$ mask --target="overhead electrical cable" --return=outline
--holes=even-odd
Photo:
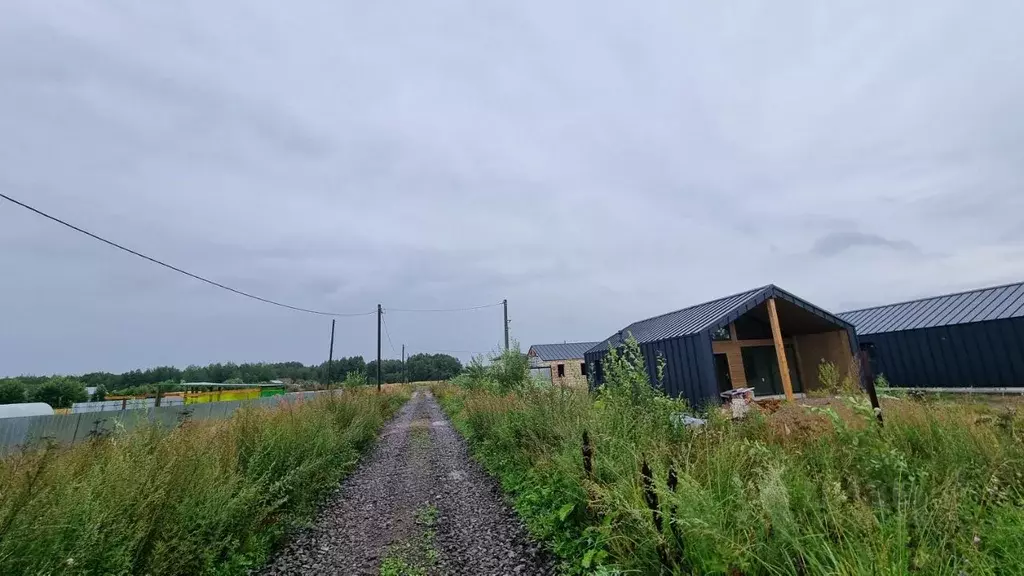
[[[393,353],[397,356],[397,352],[392,342],[387,324],[386,320],[382,315],[381,319],[383,323],[385,332],[389,345],[391,348]]]
[[[118,249],[189,277],[244,297],[291,310],[330,317],[349,317],[366,316],[375,314],[376,310],[358,313],[341,313],[315,310],[287,304],[259,296],[234,288],[187,271],[149,256],[97,235],[42,211],[0,192],[0,197],[10,202],[50,220]]]
[[[478,310],[493,307],[502,306],[503,302],[462,308],[432,309],[416,309],[394,308],[388,308],[388,310],[396,312],[425,313],[454,312],[458,312]]]

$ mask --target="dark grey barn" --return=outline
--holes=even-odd
[[[862,351],[866,352],[872,373],[884,375],[891,385],[902,387],[940,388],[981,387],[1024,387],[1024,282],[840,313],[840,317],[855,326]]]
[[[818,366],[823,360],[835,363],[843,371],[850,366],[857,341],[852,325],[824,310],[773,285],[769,285],[633,323],[614,334],[584,354],[591,371],[591,385],[604,383],[604,371],[601,363],[611,347],[621,347],[630,334],[639,342],[650,380],[656,382],[658,354],[665,358],[666,366],[662,384],[667,395],[686,398],[694,407],[719,401],[721,392],[734,388],[753,387],[757,395],[791,395],[816,387]]]

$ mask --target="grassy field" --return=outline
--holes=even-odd
[[[37,449],[0,461],[0,574],[148,574],[152,575],[243,574],[250,568],[262,564],[279,537],[290,527],[309,520],[318,501],[356,464],[360,452],[371,442],[382,425],[409,396],[405,388],[392,388],[387,394],[358,390],[274,410],[242,410],[227,421],[189,423],[169,432],[153,428],[122,434],[71,447]]]
[[[672,414],[688,409],[683,403],[664,398],[646,384],[646,372],[621,358],[607,386],[597,396],[578,391],[530,388],[502,391],[491,386],[437,386],[434,390],[486,469],[499,478],[534,535],[547,542],[564,561],[565,573],[634,574],[842,574],[846,575],[963,574],[1024,574],[1024,451],[1020,415],[1004,409],[950,402],[885,401],[885,427],[878,427],[866,399],[855,397],[815,403],[814,407],[786,404],[769,414],[758,412],[737,423],[713,413],[705,427],[690,429],[672,424]],[[584,472],[583,434],[591,444],[593,471]],[[647,491],[643,471],[645,461],[650,469]]]

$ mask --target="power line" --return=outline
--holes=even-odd
[[[89,237],[126,252],[189,277],[242,296],[273,305],[297,311],[326,316],[337,317],[349,317],[366,316],[376,313],[376,310],[362,313],[338,313],[314,310],[290,305],[265,298],[236,289],[187,271],[136,251],[115,242],[106,239],[8,196],[0,192],[0,197],[10,202]]]
[[[489,354],[494,351],[465,350],[456,350],[434,349],[426,349],[408,346],[406,347],[410,351],[415,351],[423,353],[436,353],[459,354]]]
[[[390,348],[391,347],[393,354],[397,355],[397,352],[394,347],[391,339],[386,321],[383,316],[381,318],[383,322],[385,333],[387,337]]]
[[[457,312],[470,311],[494,307],[503,306],[502,301],[497,303],[461,308],[435,309],[414,309],[390,308],[387,310],[398,312],[426,313],[439,312]]]

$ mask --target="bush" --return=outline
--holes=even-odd
[[[148,574],[152,575],[243,574],[264,562],[274,542],[290,527],[311,517],[317,502],[356,464],[359,452],[371,442],[380,426],[407,399],[407,395],[350,392],[274,409],[242,409],[227,421],[187,423],[169,432],[159,428],[146,428],[62,449],[54,447],[27,451],[0,462],[0,574]]]
[[[505,393],[524,390],[536,385],[536,381],[531,377],[529,367],[529,358],[521,352],[519,343],[514,340],[509,348],[499,353],[492,353],[489,357],[475,356],[462,373],[451,380],[452,384],[470,390],[485,389]]]
[[[70,408],[73,403],[88,401],[88,396],[85,389],[81,382],[67,377],[53,377],[29,393],[29,400],[33,402],[43,402],[56,409]]]
[[[367,386],[368,381],[364,373],[355,371],[347,373],[343,382],[343,387],[349,389],[359,388]]]

